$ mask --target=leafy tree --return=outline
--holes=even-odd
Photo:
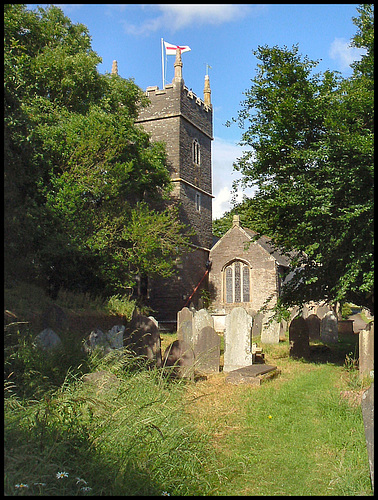
[[[360,30],[353,40],[355,46],[366,48],[367,54],[355,64],[352,78],[342,79],[336,72],[312,73],[318,63],[298,54],[298,46],[287,48],[260,46],[254,53],[260,62],[255,77],[238,114],[239,126],[249,123],[239,144],[251,146],[252,150],[244,153],[234,166],[243,176],[240,185],[258,186],[256,195],[241,205],[247,225],[262,234],[270,236],[278,248],[285,253],[295,250],[298,256],[291,261],[295,276],[284,288],[281,302],[286,305],[301,304],[309,300],[348,301],[373,309],[373,137],[374,131],[373,108],[373,6],[361,6],[360,17],[354,20]]]
[[[102,60],[91,48],[89,32],[85,26],[72,23],[57,6],[30,12],[22,5],[5,5],[5,263],[7,279],[26,279],[42,284],[55,295],[60,287],[94,293],[113,294],[133,285],[138,274],[166,276],[173,273],[175,259],[187,242],[175,209],[166,207],[171,184],[166,164],[166,154],[162,144],[151,142],[148,134],[135,124],[139,107],[148,105],[148,101],[141,89],[131,80],[108,74],[100,75],[95,67]]]

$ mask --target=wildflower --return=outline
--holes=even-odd
[[[85,492],[88,492],[92,490],[92,488],[88,486],[85,486],[81,487],[81,490]]]
[[[273,417],[270,415],[267,417],[270,419]]]
[[[170,496],[170,493],[169,493],[165,491],[163,491],[162,494],[162,496]]]
[[[56,474],[56,478],[59,479],[63,478],[64,477],[68,477],[68,473],[66,472],[59,472]]]
[[[83,483],[85,485],[87,485],[87,482],[83,479],[78,477],[74,478],[76,479],[76,484]]]
[[[46,483],[40,482],[35,482],[34,485],[37,486],[46,486]]]
[[[18,484],[17,485],[16,483],[15,488],[28,488],[30,487],[26,484],[22,483]]]

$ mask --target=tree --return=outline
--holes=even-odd
[[[360,31],[354,39],[355,46],[364,47],[367,53],[359,63],[354,63],[354,73],[350,79],[342,79],[336,72],[312,73],[318,63],[298,54],[298,46],[279,48],[259,47],[254,53],[261,63],[257,65],[257,73],[238,114],[239,124],[242,128],[247,121],[249,127],[243,132],[240,144],[251,146],[253,150],[244,153],[234,166],[242,175],[241,185],[257,185],[257,194],[242,205],[249,227],[272,238],[278,249],[287,254],[296,250],[297,257],[291,261],[294,276],[284,289],[280,301],[286,305],[302,304],[308,300],[350,301],[373,310],[373,147],[374,124],[373,115],[372,28],[373,6],[361,6],[361,16],[355,21]]]
[[[41,284],[55,295],[60,287],[100,294],[118,293],[133,285],[138,274],[166,276],[173,273],[175,260],[187,243],[184,228],[179,222],[176,210],[166,206],[171,187],[164,146],[159,143],[152,143],[148,134],[135,123],[140,107],[148,105],[148,100],[133,80],[110,74],[100,75],[95,67],[101,60],[91,48],[88,29],[80,24],[73,24],[56,6],[29,12],[23,5],[6,5],[5,10],[5,264],[7,279],[27,279]],[[144,229],[143,238],[138,235],[137,227]]]

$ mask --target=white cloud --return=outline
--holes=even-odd
[[[252,12],[252,5],[236,4],[157,4],[155,5],[148,5],[149,10],[153,8],[158,10],[160,14],[147,20],[139,25],[131,24],[126,21],[123,21],[125,29],[129,34],[140,35],[156,31],[160,29],[170,27],[173,32],[185,27],[192,25],[196,26],[207,24],[220,24],[234,21],[243,17]],[[261,10],[261,6],[255,5],[253,8],[258,11]],[[140,5],[145,11],[146,5]]]
[[[340,70],[344,71],[349,69],[351,63],[360,59],[362,55],[366,53],[366,50],[350,46],[350,41],[343,38],[335,38],[331,45],[329,52],[329,56],[334,60],[338,62]]]
[[[236,144],[217,137],[215,137],[213,142],[212,151],[213,173],[213,194],[215,197],[213,200],[213,219],[221,217],[224,213],[232,208],[234,196],[232,192],[232,187],[233,181],[241,178],[241,174],[233,170],[233,163],[242,156],[243,152],[249,148],[239,146]],[[248,188],[244,191],[240,190],[236,193],[235,200],[238,203],[242,201],[243,195],[252,196],[254,188]]]

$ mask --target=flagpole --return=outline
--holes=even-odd
[[[161,38],[161,43],[162,59],[162,81],[163,85],[162,89],[163,91],[165,87],[164,74],[164,59],[163,42],[163,38]]]

